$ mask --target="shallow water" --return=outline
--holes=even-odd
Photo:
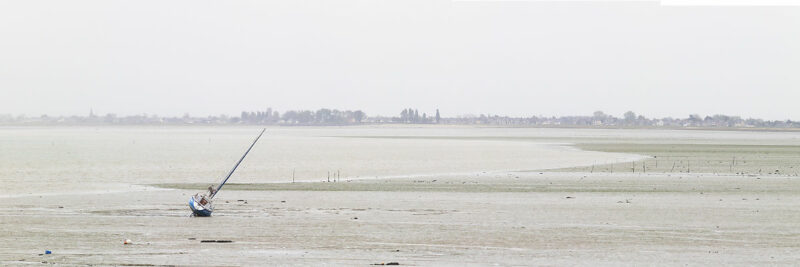
[[[448,137],[471,136],[516,137],[545,137],[564,133],[535,130],[444,127],[422,128],[372,127],[312,128],[294,127],[290,128],[270,128],[237,171],[231,183],[290,182],[294,173],[295,180],[326,180],[331,176],[347,179],[514,170],[533,170],[595,164],[599,162],[622,162],[635,159],[636,155],[581,151],[552,141],[531,139],[458,139],[344,138],[350,136],[433,136]],[[235,163],[258,132],[254,127],[32,127],[30,128],[0,128],[0,180],[4,185],[0,190],[2,196],[64,192],[94,192],[128,190],[132,185],[160,183],[217,183]]]

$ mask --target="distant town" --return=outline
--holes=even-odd
[[[694,114],[684,118],[648,118],[629,111],[618,117],[599,111],[587,116],[543,116],[515,117],[483,114],[477,115],[465,115],[453,117],[441,117],[438,109],[429,113],[410,108],[404,109],[395,116],[371,116],[360,110],[321,109],[317,110],[293,110],[282,112],[268,108],[261,111],[244,111],[238,116],[221,115],[200,117],[187,114],[176,117],[166,117],[145,114],[126,116],[118,116],[114,114],[95,114],[92,110],[85,116],[33,116],[0,114],[0,125],[8,126],[67,125],[270,125],[293,126],[333,126],[383,124],[432,124],[455,125],[475,125],[517,127],[572,127],[595,128],[722,128],[785,129],[800,128],[800,122],[788,120],[784,121],[750,118],[746,119],[738,116],[718,115],[703,116]]]

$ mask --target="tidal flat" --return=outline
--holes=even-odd
[[[800,185],[793,168],[800,157],[798,133],[631,130],[476,128],[462,127],[399,128],[395,127],[287,128],[267,129],[274,136],[256,148],[215,201],[216,211],[211,218],[190,218],[187,198],[218,181],[250,138],[251,128],[215,128],[169,127],[156,129],[46,129],[0,129],[0,154],[5,204],[0,210],[0,243],[0,265],[60,264],[69,266],[270,265],[365,265],[395,262],[406,266],[627,265],[795,265],[800,259]],[[692,169],[683,169],[682,160]],[[55,149],[60,155],[46,154]],[[220,243],[202,240],[231,241]]]

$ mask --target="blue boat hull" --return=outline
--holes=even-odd
[[[212,210],[203,206],[196,202],[195,198],[194,197],[190,197],[189,204],[190,208],[195,216],[204,217],[206,217],[211,216]]]

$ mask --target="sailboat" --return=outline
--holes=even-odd
[[[189,201],[189,206],[193,213],[193,216],[206,217],[211,216],[213,209],[213,199],[215,196],[228,180],[250,151],[265,131],[263,128],[260,134],[259,134],[244,154],[229,172],[219,185],[215,189],[213,186],[209,186],[208,194],[198,193],[191,197]]]

